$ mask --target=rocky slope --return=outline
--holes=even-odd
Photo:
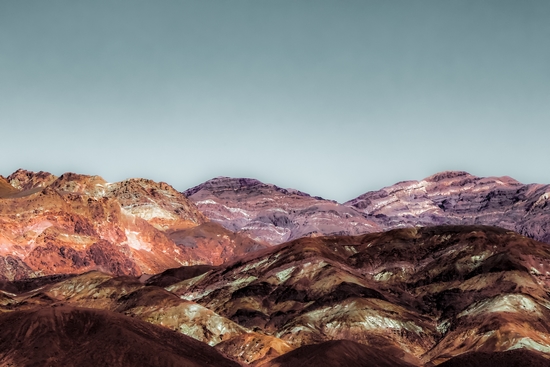
[[[55,181],[58,177],[48,172],[41,171],[39,172],[35,172],[22,169],[19,169],[7,177],[8,182],[15,188],[21,191],[25,191],[40,188],[44,188],[48,186]]]
[[[534,367],[550,367],[550,361],[539,353],[528,350],[517,349],[512,351],[490,353],[476,352],[466,353],[453,358],[448,361],[441,364],[440,367],[521,367],[525,366]]]
[[[547,245],[501,228],[482,226],[440,226],[421,228],[408,228],[358,236],[336,236],[304,238],[249,254],[223,266],[194,266],[168,270],[147,279],[128,276],[115,276],[95,271],[75,276],[66,275],[0,283],[0,313],[29,315],[41,309],[86,307],[126,316],[160,326],[208,344],[234,361],[251,366],[286,366],[320,364],[331,366],[357,365],[387,366],[413,366],[460,365],[478,360],[485,366],[505,352],[509,362],[519,355],[534,363],[544,363],[550,359],[550,249]]]
[[[9,312],[0,315],[0,365],[17,367],[22,366],[111,366],[128,367],[140,366],[157,367],[179,366],[200,367],[215,366],[238,367],[238,364],[224,357],[214,349],[205,344],[186,336],[155,325],[106,311],[61,306],[59,307],[44,307],[40,309]]]
[[[373,221],[366,219],[355,209],[341,205],[335,202],[312,196],[296,190],[282,188],[251,179],[236,179],[224,177],[219,177],[206,182],[184,192],[186,196],[196,204],[200,211],[212,221],[220,224],[229,230],[246,234],[255,240],[273,245],[278,244],[305,236],[336,235],[354,235],[369,232],[376,232],[379,228]]]
[[[369,219],[375,222],[384,230],[394,228],[410,226],[428,226],[446,224],[454,224],[458,225],[477,224],[497,226],[512,230],[543,242],[550,243],[550,185],[531,184],[525,185],[509,177],[477,177],[461,171],[450,171],[436,174],[420,181],[406,181],[373,192],[369,192],[344,204],[359,211]]]
[[[17,311],[32,311],[54,307],[83,307],[112,312],[132,317],[186,335],[216,348],[224,354],[237,361],[251,363],[268,361],[292,349],[288,344],[278,338],[255,332],[228,319],[197,303],[179,298],[174,294],[153,284],[162,281],[166,281],[170,278],[188,279],[195,274],[203,276],[214,268],[201,266],[185,268],[172,269],[149,279],[145,284],[136,278],[127,276],[118,277],[95,271],[75,276],[63,276],[40,278],[24,281],[4,282],[0,296],[0,311],[6,313]]]
[[[209,222],[186,197],[167,184],[141,179],[131,179],[116,183],[108,183],[98,176],[90,176],[68,173],[58,177],[42,172],[35,173],[19,170],[5,179],[0,178],[0,279],[12,280],[53,274],[76,273],[96,269],[115,274],[138,275],[145,273],[152,274],[182,265],[203,264],[218,265],[230,259],[263,247],[245,236],[232,233],[220,226]]]
[[[366,193],[341,205],[333,201],[325,200],[291,189],[284,189],[251,179],[215,178],[184,192],[209,219],[232,231],[241,231],[257,241],[263,241],[272,245],[307,236],[330,235],[355,235],[405,227],[444,225],[490,225],[512,230],[543,242],[550,243],[550,185],[523,184],[509,177],[477,177],[461,171],[450,171],[439,173],[419,181],[406,181],[375,191]]]
[[[0,176],[0,198],[2,198],[9,197],[18,193],[20,191],[15,188],[8,182],[6,178]]]
[[[185,280],[167,287],[169,291],[187,300],[196,302],[249,329],[279,338],[294,348],[326,341],[347,339],[369,346],[398,359],[404,364],[422,365],[426,363],[439,364],[457,355],[472,351],[497,352],[521,348],[550,353],[550,299],[547,293],[550,280],[550,249],[547,245],[499,228],[478,226],[443,227],[403,229],[354,237],[303,238],[262,252],[256,257],[245,258],[225,268],[211,271],[208,275]]]
[[[318,344],[304,346],[272,360],[269,367],[313,367],[324,366],[361,367],[366,366],[389,367],[413,367],[413,365],[401,361],[390,354],[382,352],[378,349],[360,344],[349,340],[339,340],[335,341],[330,341]]]

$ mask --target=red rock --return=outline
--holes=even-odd
[[[186,197],[167,184],[140,179],[132,179],[117,183],[108,183],[100,177],[66,173],[57,178],[48,174],[18,171],[9,177],[26,191],[19,191],[0,179],[4,199],[0,199],[0,277],[9,281],[39,276],[99,270],[120,275],[154,274],[170,268],[198,264],[219,264],[263,246],[243,236],[236,235],[208,221]],[[181,241],[182,236],[195,245],[189,246]]]

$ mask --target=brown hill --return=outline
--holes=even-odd
[[[340,367],[413,367],[413,365],[404,362],[386,351],[383,351],[348,340],[339,340],[335,341],[329,341],[318,344],[304,346],[289,352],[277,358],[273,359],[269,365],[271,367],[317,367],[321,366]],[[399,349],[394,351],[398,355],[402,353]]]
[[[293,348],[278,338],[256,333],[194,302],[181,299],[172,293],[156,286],[145,285],[135,278],[126,276],[116,277],[101,272],[90,272],[76,276],[63,276],[33,279],[30,283],[18,281],[12,282],[10,292],[0,292],[0,311],[11,312],[18,310],[35,310],[45,307],[60,306],[83,307],[113,311],[172,330],[216,347],[225,354],[236,360],[253,362],[273,358]],[[183,270],[168,272],[184,278],[196,271],[198,267],[193,267],[187,272]]]
[[[411,228],[353,237],[303,238],[250,256],[202,276],[173,284],[166,289],[185,299],[194,301],[250,329],[280,338],[291,346],[297,347],[333,340],[347,339],[388,352],[401,349],[403,362],[419,365],[426,362],[440,363],[456,355],[473,350],[494,352],[517,348],[550,351],[550,298],[547,293],[549,285],[550,249],[547,245],[500,228],[480,226],[442,226],[426,228]]]
[[[106,311],[66,307],[45,307],[38,310],[20,311],[0,314],[0,364],[4,366],[68,366],[82,367],[89,366],[117,366],[121,367],[152,366],[166,367],[171,366],[217,366],[238,367],[238,364],[225,358],[214,349],[205,344],[181,334],[141,321]]]
[[[423,228],[408,228],[358,236],[333,236],[301,239],[252,253],[228,264],[215,267],[194,267],[173,269],[152,277],[144,283],[133,277],[90,272],[76,276],[38,278],[29,282],[23,281],[4,282],[6,291],[0,293],[0,310],[7,313],[57,305],[94,308],[114,311],[173,330],[209,344],[237,362],[261,366],[293,349],[330,341],[347,340],[364,345],[372,361],[377,356],[392,356],[400,365],[433,366],[469,352],[498,353],[519,348],[550,355],[550,299],[548,292],[550,277],[550,249],[547,245],[500,228],[481,226],[442,226]],[[346,342],[342,348],[328,344],[321,349],[332,350],[333,363],[346,363],[346,351],[354,348]]]
[[[544,357],[539,353],[528,350],[521,349],[511,350],[512,351],[490,353],[474,352],[463,354],[455,357],[439,365],[442,367],[522,367],[526,366],[533,367],[550,367],[550,360]]]

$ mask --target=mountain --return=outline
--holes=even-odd
[[[166,289],[184,299],[198,303],[250,330],[279,338],[294,348],[335,340],[345,339],[369,346],[398,359],[405,364],[421,365],[428,363],[439,364],[453,357],[473,350],[489,353],[522,348],[550,353],[550,298],[547,292],[549,285],[550,249],[547,245],[501,228],[481,226],[440,226],[423,228],[409,228],[359,236],[335,236],[299,239],[252,255],[201,276],[173,284]]]
[[[375,222],[366,218],[353,208],[291,189],[285,189],[253,179],[240,179],[224,177],[220,177],[208,181],[184,192],[185,196],[195,203],[201,212],[212,221],[220,224],[230,231],[246,234],[256,241],[273,245],[278,244],[305,236],[336,235],[353,235],[370,232],[375,232],[380,229]]]
[[[360,365],[385,366],[513,366],[521,363],[545,366],[550,357],[550,246],[529,237],[546,240],[548,186],[522,184],[509,178],[478,178],[463,172],[444,172],[417,182],[403,182],[342,204],[249,179],[216,178],[181,194],[168,184],[138,178],[110,184],[100,177],[67,173],[60,176],[19,170],[0,182],[0,365],[157,365],[248,365],[258,367],[308,365],[347,366]]]
[[[160,326],[174,335],[184,334],[213,347],[228,358],[245,365],[266,367],[320,364],[331,366],[357,365],[433,366],[445,363],[449,365],[487,365],[505,352],[510,364],[519,355],[536,365],[550,356],[550,246],[498,227],[478,226],[437,226],[421,228],[406,228],[356,236],[331,236],[300,239],[245,255],[229,263],[217,266],[195,266],[170,269],[146,279],[92,271],[77,275],[59,275],[23,280],[0,282],[0,313],[6,321],[4,332],[33,333],[27,330],[49,330],[47,326],[34,326],[35,315],[49,314],[54,310],[86,309],[116,326],[121,318]],[[4,354],[11,356],[19,349],[32,358],[43,358],[26,351],[41,345],[34,337],[10,347],[1,341],[13,336],[3,333],[0,337],[0,359]],[[66,345],[55,336],[64,339],[64,326],[48,332],[57,345]],[[58,321],[46,321],[47,325],[65,325],[64,316]],[[99,345],[99,341],[89,341],[91,346]],[[124,332],[122,337],[134,340]]]
[[[404,181],[377,191],[368,192],[343,204],[309,195],[293,189],[284,189],[252,179],[215,178],[184,192],[211,221],[218,223],[230,230],[246,234],[255,240],[273,245],[307,236],[332,235],[355,235],[405,227],[444,225],[489,225],[509,229],[543,242],[550,243],[550,185],[532,184],[525,185],[509,177],[477,177],[461,171],[448,171],[436,174],[419,181]]]
[[[0,296],[0,312],[11,313],[15,311],[33,311],[55,307],[85,308],[112,312],[157,325],[188,336],[212,346],[224,354],[237,361],[249,363],[267,361],[294,348],[278,338],[255,332],[228,319],[203,306],[191,301],[185,300],[166,290],[155,285],[160,280],[165,280],[169,277],[185,279],[197,274],[199,278],[206,275],[210,269],[201,266],[168,270],[149,279],[145,284],[136,278],[128,276],[115,276],[95,271],[89,272],[75,276],[60,276],[31,279],[27,281],[4,282]]]
[[[546,243],[550,243],[550,185],[531,184],[525,185],[509,177],[477,177],[461,171],[449,171],[436,174],[420,181],[406,181],[375,191],[366,193],[344,204],[361,212],[369,219],[375,222],[384,230],[395,228],[413,226],[429,226],[445,224],[463,225],[474,224],[497,226],[511,230]]]
[[[58,177],[42,172],[36,173],[20,170],[4,179],[0,179],[0,279],[13,280],[54,274],[79,273],[94,269],[120,275],[139,275],[143,273],[153,274],[183,265],[204,264],[218,265],[233,258],[264,247],[245,236],[233,233],[214,223],[209,222],[185,196],[167,184],[143,179],[131,179],[116,183],[108,183],[100,177],[67,173]],[[17,188],[7,183],[12,182]]]
[[[0,315],[0,365],[5,366],[64,366],[68,367],[103,366],[140,366],[157,367],[180,366],[199,367],[203,366],[238,367],[238,364],[224,357],[212,347],[179,333],[175,333],[165,328],[107,311],[60,306],[58,307],[44,307],[39,309],[8,312]]]

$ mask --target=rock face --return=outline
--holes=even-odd
[[[13,280],[54,274],[75,273],[96,269],[114,274],[139,275],[143,273],[153,274],[183,265],[204,264],[218,265],[235,257],[263,247],[247,237],[231,233],[215,223],[210,223],[186,197],[167,184],[140,179],[132,179],[116,183],[108,183],[98,176],[90,176],[68,173],[58,177],[41,172],[35,174],[20,170],[5,179],[0,179],[0,279]],[[8,180],[18,187],[7,185]]]
[[[25,191],[40,188],[44,188],[48,186],[56,180],[57,176],[51,174],[51,173],[42,171],[38,172],[34,172],[21,169],[19,169],[6,178],[7,180],[12,186],[20,191]]]
[[[479,224],[497,226],[512,230],[543,242],[550,243],[550,185],[531,184],[527,185],[522,184],[509,177],[476,177],[464,172],[451,171],[436,174],[420,181],[406,181],[373,192],[369,192],[344,204],[363,213],[366,217],[375,222],[384,230],[394,228],[413,226],[429,226],[445,224],[454,224],[458,225]]]
[[[255,240],[273,245],[278,244],[305,236],[336,235],[354,235],[369,232],[376,232],[379,228],[374,222],[365,218],[353,208],[344,206],[335,202],[312,196],[296,190],[282,188],[251,179],[236,179],[224,177],[218,177],[188,190],[183,193],[197,205],[200,211],[212,221],[220,224],[230,231],[243,233]]]

